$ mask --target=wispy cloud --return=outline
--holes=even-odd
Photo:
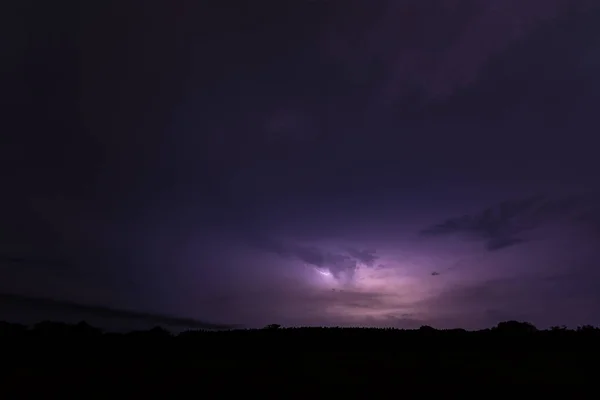
[[[232,325],[214,324],[197,320],[190,318],[185,318],[117,309],[106,307],[45,298],[31,297],[7,293],[0,293],[0,300],[4,306],[3,311],[10,311],[10,308],[24,310],[36,310],[41,313],[45,313],[65,317],[75,314],[95,318],[99,317],[135,321],[140,321],[150,323],[157,325],[174,326],[198,329],[228,329],[233,327]]]
[[[528,239],[525,235],[529,232],[544,225],[564,219],[589,223],[593,223],[593,218],[582,219],[586,215],[592,215],[589,210],[596,209],[594,195],[584,195],[555,197],[555,198],[538,195],[518,200],[505,201],[485,209],[478,213],[465,215],[451,218],[421,231],[421,235],[428,237],[439,236],[459,235],[467,239],[472,239],[483,241],[486,249],[490,251],[500,250],[526,242]]]

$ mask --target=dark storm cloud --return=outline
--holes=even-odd
[[[373,96],[382,99],[401,96],[415,89],[423,93],[425,97],[432,98],[450,94],[457,90],[474,82],[489,60],[501,53],[514,42],[526,36],[542,24],[555,18],[569,4],[568,0],[509,0],[501,2],[469,0],[439,1],[423,2],[390,0],[377,2],[366,11],[361,1],[348,2],[346,12],[332,24],[324,46],[328,53],[343,61],[349,73],[370,78],[371,84],[379,89]]]
[[[542,197],[537,196],[518,201],[506,201],[496,206],[488,208],[477,214],[469,215],[464,215],[460,217],[452,218],[424,230],[420,233],[427,236],[435,236],[455,234],[460,234],[486,241],[486,245],[489,250],[500,249],[521,242],[517,236],[535,227],[534,221],[530,219],[531,212],[543,201]]]
[[[294,263],[328,269],[337,277],[352,276],[358,265],[372,267],[365,275],[385,275],[399,269],[392,252],[412,245],[399,239],[418,230],[400,215],[428,222],[432,213],[448,216],[470,197],[456,189],[455,181],[482,192],[481,185],[498,182],[533,182],[542,179],[569,183],[587,174],[597,180],[596,109],[599,90],[597,16],[571,11],[596,0],[488,0],[380,1],[346,0],[285,2],[271,0],[225,8],[219,0],[175,5],[153,2],[142,10],[126,2],[108,2],[71,11],[49,2],[37,11],[6,20],[17,41],[10,47],[3,95],[7,104],[22,104],[3,127],[10,139],[0,147],[1,174],[7,189],[0,200],[0,252],[21,249],[25,257],[63,257],[74,264],[70,270],[13,264],[3,267],[0,284],[23,288],[26,282],[45,296],[86,299],[97,289],[98,303],[156,309],[176,307],[190,315],[200,315],[198,297],[208,290],[237,300],[203,307],[213,320],[225,314],[236,322],[235,312],[257,313],[243,322],[269,321],[271,307],[288,307],[287,315],[303,313],[308,303],[315,305],[311,322],[336,319],[322,310],[345,305],[356,313],[382,310],[405,322],[423,315],[390,309],[395,301],[374,293],[316,292],[305,275],[285,269]],[[448,219],[424,231],[424,237],[456,235],[474,238],[489,250],[488,259],[511,254],[497,251],[532,240],[533,231],[555,221],[572,221],[600,234],[600,213],[593,199],[539,198],[511,201],[461,217]],[[425,244],[411,250],[433,260],[439,255]],[[488,314],[498,316],[511,311],[494,299]],[[284,279],[286,273],[307,281],[304,286]],[[471,304],[454,292],[456,303],[467,309]],[[272,293],[256,294],[260,285],[273,287]],[[510,264],[525,270],[531,267],[514,258]],[[393,292],[403,279],[385,281]],[[329,245],[347,239],[358,247]],[[419,263],[401,262],[409,273]],[[461,278],[470,278],[463,267],[456,269]],[[360,246],[363,239],[380,252]],[[511,196],[497,189],[499,201]],[[444,258],[438,270],[453,262]],[[380,323],[364,317],[361,324]]]
[[[594,224],[593,213],[581,214],[582,210],[597,209],[595,195],[583,195],[552,198],[541,196],[534,196],[519,200],[505,201],[475,214],[469,214],[450,219],[421,231],[423,236],[437,236],[458,235],[483,241],[487,250],[492,251],[499,250],[522,243],[528,240],[523,235],[546,224],[565,218],[570,221],[577,221]],[[586,221],[582,216],[590,216]]]
[[[498,238],[489,240],[486,244],[486,250],[491,251],[501,250],[501,249],[516,245],[525,241],[526,240],[514,237],[505,237],[503,238]]]
[[[303,144],[312,140],[319,136],[319,127],[312,121],[310,116],[300,110],[292,108],[285,108],[281,109],[277,109],[268,115],[264,124],[264,142],[267,144],[278,144],[287,146]],[[260,135],[257,135],[256,140],[260,141]]]
[[[76,270],[75,266],[67,261],[64,261],[52,259],[38,259],[25,257],[16,255],[4,254],[0,254],[0,269],[11,269],[15,268],[17,269],[44,270],[54,274],[60,275],[66,273]]]

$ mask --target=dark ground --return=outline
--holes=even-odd
[[[73,325],[45,322],[32,327],[3,323],[0,332],[4,390],[12,391],[20,397],[38,394],[50,395],[58,391],[80,397],[101,397],[123,395],[209,396],[213,398],[272,394],[282,398],[348,396],[360,398],[400,396],[410,393],[422,394],[431,391],[462,389],[477,392],[484,386],[503,388],[525,384],[544,390],[566,385],[594,384],[598,379],[597,357],[600,329],[587,326],[572,331],[560,327],[541,332],[528,323],[505,322],[492,329],[474,332],[459,330],[436,330],[427,326],[417,330],[326,328],[282,328],[275,326],[259,330],[189,331],[175,336],[160,328],[123,334],[104,333],[84,323]]]

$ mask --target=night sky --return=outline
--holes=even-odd
[[[0,292],[256,327],[268,324],[483,328],[508,319],[526,320],[538,326],[600,324],[600,9],[594,0],[260,0],[54,2],[21,0],[2,6],[2,57],[0,91],[3,107],[0,131]]]

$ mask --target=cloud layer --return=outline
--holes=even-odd
[[[505,201],[474,214],[468,214],[458,217],[451,218],[421,231],[423,236],[436,236],[459,235],[467,239],[483,240],[485,248],[489,251],[496,251],[523,243],[530,239],[526,235],[532,231],[556,222],[575,222],[591,224],[595,224],[592,210],[596,209],[596,195],[582,195],[566,196],[555,198],[551,198],[538,195],[518,200]]]

